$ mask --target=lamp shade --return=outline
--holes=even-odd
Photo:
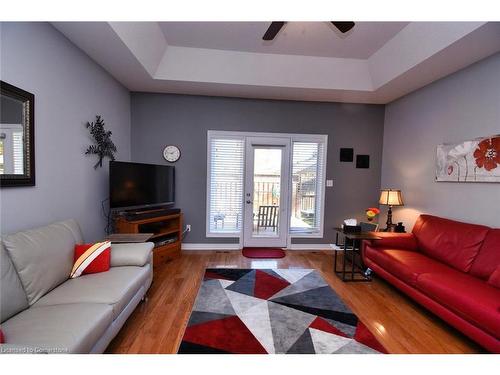
[[[381,192],[379,203],[383,205],[399,206],[403,206],[404,205],[402,197],[402,194],[400,190],[386,189],[382,189]]]

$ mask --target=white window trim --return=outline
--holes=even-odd
[[[291,245],[291,238],[323,238],[324,234],[325,208],[326,182],[326,170],[328,150],[328,135],[316,134],[280,133],[276,132],[252,132],[226,131],[208,130],[207,135],[207,169],[206,208],[206,238],[239,238],[240,244],[243,242],[243,230],[244,224],[242,224],[239,232],[223,233],[216,233],[210,232],[209,220],[210,208],[210,191],[209,187],[211,183],[211,159],[210,154],[212,138],[220,138],[237,139],[245,141],[247,137],[269,137],[290,138],[293,146],[293,142],[316,142],[324,144],[323,151],[323,158],[324,162],[322,168],[323,181],[321,181],[323,187],[320,202],[321,218],[319,231],[310,233],[304,232],[296,232],[288,233],[287,245]],[[289,194],[288,205],[287,211],[290,212],[290,208],[292,203],[292,194]],[[292,192],[292,179],[289,177],[289,191]],[[291,161],[289,175],[292,176],[292,163]],[[290,217],[288,217],[288,227],[290,230]],[[242,196],[242,203],[243,205],[244,196]],[[246,163],[244,159],[244,169]],[[246,171],[244,170],[244,176]]]

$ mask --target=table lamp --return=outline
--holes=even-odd
[[[387,218],[386,227],[384,231],[390,232],[394,231],[395,226],[392,222],[392,206],[402,206],[404,205],[402,197],[402,194],[400,190],[388,189],[382,189],[379,202],[382,205],[388,205],[389,207]]]

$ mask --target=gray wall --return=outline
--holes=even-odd
[[[206,168],[207,130],[222,130],[329,134],[327,170],[327,179],[334,179],[334,188],[326,188],[326,214],[324,239],[294,240],[294,242],[328,243],[334,241],[334,234],[331,228],[341,223],[344,218],[351,217],[363,218],[364,209],[377,204],[380,181],[384,112],[384,106],[349,104],[279,101],[159,94],[132,93],[132,160],[140,162],[166,164],[161,154],[165,145],[174,144],[180,146],[182,157],[176,164],[176,203],[185,213],[185,224],[192,224],[192,231],[186,238],[186,243],[234,242],[234,239],[205,238],[206,196]],[[356,169],[352,163],[339,163],[339,147],[355,147],[355,153],[371,154],[371,169]]]
[[[402,189],[406,207],[394,211],[395,219],[404,221],[411,228],[418,214],[423,212],[465,221],[500,227],[500,183],[446,183],[434,181],[436,145],[443,143],[458,142],[484,136],[500,134],[500,54],[496,54],[463,70],[412,93],[386,106],[383,162],[382,175],[382,186]]]
[[[108,196],[108,167],[97,170],[92,169],[96,159],[84,155],[84,151],[90,140],[84,124],[99,114],[103,116],[107,126],[113,133],[112,138],[119,150],[118,158],[128,160],[130,156],[130,97],[128,91],[48,23],[1,23],[1,62],[0,79],[35,94],[36,187],[6,188],[0,190],[1,209],[0,222],[1,233],[8,233],[68,218],[75,218],[81,224],[86,240],[92,241],[103,237],[105,222],[101,213],[101,201]]]

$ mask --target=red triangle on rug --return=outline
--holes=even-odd
[[[379,342],[375,337],[361,321],[358,321],[355,334],[353,338],[357,341],[373,349],[386,354],[388,353],[386,349]]]
[[[341,331],[337,328],[333,326],[325,320],[320,317],[318,317],[310,324],[309,328],[313,328],[329,333],[344,337],[350,337]]]
[[[283,279],[269,275],[269,274],[260,270],[256,270],[255,279],[254,293],[254,297],[266,300],[281,290],[290,285],[290,283]]]
[[[224,319],[209,321],[209,322],[193,326],[187,327],[182,341],[184,341],[226,351],[235,354],[267,354],[267,352],[260,343],[240,319],[236,316],[232,316]]]

